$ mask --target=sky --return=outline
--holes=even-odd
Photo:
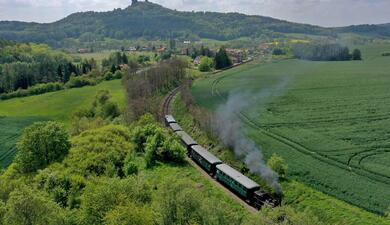
[[[390,0],[149,0],[151,1],[173,9],[189,11],[207,11],[230,12],[239,12],[247,14],[268,16],[295,22],[306,23],[330,27],[331,26],[342,26],[356,24],[369,24],[390,23]],[[130,4],[131,0],[0,0],[0,20],[12,20],[34,22],[52,22],[61,19],[74,12],[87,11],[107,11],[117,8],[125,8]]]

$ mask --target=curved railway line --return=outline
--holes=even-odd
[[[252,119],[246,114],[244,112],[240,112],[239,118],[248,126],[267,136],[272,138],[278,141],[303,154],[308,155],[320,161],[328,164],[368,178],[372,180],[386,184],[390,184],[390,176],[389,176],[366,169],[360,165],[362,160],[359,160],[359,166],[350,164],[354,158],[363,153],[370,153],[366,151],[353,154],[348,160],[347,164],[344,162],[333,157],[311,149],[289,138],[268,129]],[[224,75],[217,78],[212,82],[211,93],[212,96],[216,96],[223,99],[227,99],[219,92],[218,87],[219,83],[229,75]]]

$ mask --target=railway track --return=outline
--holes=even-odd
[[[186,157],[186,161],[200,172],[208,181],[212,183],[227,194],[233,199],[237,202],[239,203],[245,208],[252,213],[254,213],[258,212],[258,210],[250,205],[246,202],[244,201],[232,192],[227,188],[218,182],[214,179],[207,173],[197,164],[188,157]],[[161,114],[160,116],[163,123],[165,119],[165,115],[172,115],[171,105],[173,101],[177,95],[180,91],[181,87],[179,86],[170,92],[164,99],[161,105]]]
[[[179,92],[181,88],[181,85],[173,90],[164,98],[161,108],[160,118],[163,122],[164,120],[165,115],[169,115],[172,114],[171,111],[171,104],[173,100]]]

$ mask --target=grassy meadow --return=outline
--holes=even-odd
[[[249,136],[263,147],[264,153],[268,158],[274,152],[284,157],[289,165],[290,176],[328,194],[373,212],[382,213],[390,206],[390,171],[388,167],[390,159],[390,141],[388,129],[390,122],[390,106],[387,102],[390,98],[390,58],[381,56],[381,52],[390,51],[390,45],[369,45],[360,47],[364,57],[364,61],[332,62],[315,62],[296,60],[288,60],[264,64],[252,64],[230,70],[195,82],[193,93],[197,101],[201,106],[214,110],[229,97],[230,92],[247,92],[255,94],[276,86],[282,82],[287,82],[287,87],[275,96],[262,102],[258,102],[244,112],[242,118]]]
[[[0,116],[24,117],[33,116],[38,116],[53,120],[59,121],[67,124],[71,117],[73,111],[79,108],[90,106],[98,90],[109,90],[114,100],[122,107],[125,105],[125,94],[120,80],[115,80],[113,81],[103,82],[95,86],[89,86],[81,88],[69,89],[56,92],[48,93],[41,95],[33,96],[22,98],[18,98],[2,101],[0,101]]]
[[[98,90],[110,90],[113,100],[117,102],[121,107],[124,107],[125,101],[125,94],[120,80],[113,80],[115,81],[103,82],[95,86],[90,86],[81,88],[69,89],[56,92],[48,93],[41,95],[33,96],[22,98],[16,98],[4,101],[0,101],[0,168],[6,168],[12,161],[15,155],[15,145],[24,128],[37,121],[46,120],[54,120],[62,122],[68,127],[72,113],[76,109],[89,106],[92,102]]]

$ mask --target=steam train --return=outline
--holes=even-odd
[[[172,115],[166,115],[165,120],[166,126],[170,127],[171,130],[178,135],[182,143],[187,149],[188,156],[213,178],[226,187],[246,202],[255,208],[260,209],[263,205],[267,205],[273,207],[279,206],[281,203],[281,196],[274,196],[261,189],[259,184],[244,175],[228,165],[223,163],[220,159],[215,156],[206,149],[198,144],[196,141],[181,128]]]

